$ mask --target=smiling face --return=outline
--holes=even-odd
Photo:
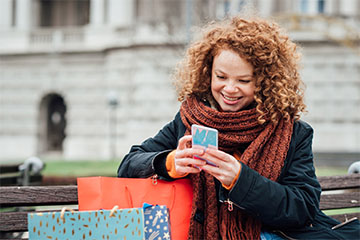
[[[245,108],[254,101],[255,89],[255,85],[253,77],[253,69],[252,65],[242,58],[235,51],[225,49],[219,51],[219,53],[214,57],[211,78],[211,91],[214,98],[222,111],[234,112],[239,111]]]

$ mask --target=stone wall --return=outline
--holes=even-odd
[[[317,152],[344,152],[342,153],[360,152],[360,59],[358,54],[352,49],[334,44],[324,43],[308,43],[303,46],[304,51],[302,77],[307,86],[306,95],[306,102],[308,106],[308,114],[304,115],[304,120],[308,121],[314,128],[314,150]]]
[[[0,158],[5,160],[23,158],[33,155],[41,155],[39,144],[39,128],[44,123],[39,119],[40,103],[42,98],[50,93],[56,93],[62,96],[67,107],[66,118],[66,138],[64,144],[63,157],[70,159],[105,159],[109,158],[111,147],[110,131],[114,131],[114,126],[109,126],[111,110],[107,102],[110,90],[118,94],[119,105],[116,111],[116,148],[117,156],[121,156],[127,152],[132,144],[141,142],[146,138],[153,135],[167,122],[171,120],[178,108],[175,91],[170,76],[182,50],[177,46],[147,46],[143,45],[116,49],[102,52],[73,53],[7,56],[2,56],[0,64],[1,103],[0,122],[0,143],[2,147],[0,151]]]
[[[23,159],[32,155],[42,155],[40,150],[39,128],[44,123],[39,119],[40,103],[42,98],[50,93],[57,93],[63,97],[67,108],[66,116],[67,124],[62,156],[67,159],[106,159],[110,157],[112,144],[116,143],[116,156],[120,157],[127,152],[132,144],[138,144],[147,138],[154,135],[162,126],[173,118],[179,106],[171,78],[171,74],[183,51],[181,45],[136,45],[128,47],[116,48],[105,51],[76,53],[9,55],[1,56],[0,71],[1,101],[0,124],[0,160]],[[314,152],[360,152],[360,60],[354,52],[345,47],[337,47],[331,44],[320,44],[310,43],[301,43],[304,52],[302,76],[307,86],[306,97],[309,112],[303,118],[315,128],[314,143]],[[110,90],[118,94],[119,105],[116,111],[116,130],[110,124],[111,109],[106,102]],[[111,131],[116,131],[116,142],[111,142]]]
[[[304,51],[302,76],[307,86],[306,97],[309,113],[302,118],[314,127],[314,151],[318,153],[347,153],[360,156],[360,82],[359,33],[359,4],[357,0],[326,1],[325,9],[320,10],[317,1],[301,1],[270,0],[244,1],[202,0],[196,1],[90,0],[89,11],[89,23],[83,26],[41,28],[38,23],[40,1],[26,0],[3,0],[0,13],[0,162],[16,160],[21,161],[30,156],[37,155],[44,158],[87,159],[108,159],[114,156],[121,157],[134,145],[157,133],[164,124],[172,120],[179,107],[170,75],[183,53],[185,43],[191,39],[193,27],[209,20],[245,11],[247,3],[265,17],[275,16],[300,44]],[[66,105],[66,135],[61,152],[44,152],[44,130],[47,124],[43,117],[42,100],[50,94],[61,96]],[[118,97],[119,104],[115,111],[108,104],[110,91]],[[351,41],[357,46],[356,51],[331,40],[335,39],[343,43]]]

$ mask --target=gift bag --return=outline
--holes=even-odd
[[[171,237],[176,240],[187,239],[190,222],[191,211],[193,194],[191,181],[188,179],[181,179],[170,182],[159,180],[155,182],[151,179],[129,178],[95,177],[87,177],[83,178],[78,178],[77,182],[78,186],[79,211],[87,210],[110,209],[116,204],[121,208],[136,208],[141,207],[144,202],[154,205],[165,205],[169,210],[171,230]]]
[[[28,225],[29,239],[38,240],[45,240],[54,239],[63,240],[92,239],[96,240],[101,239],[144,239],[144,217],[142,208],[134,208],[130,209],[108,210],[89,211],[77,212],[79,211],[64,212],[30,213],[28,215]]]
[[[170,235],[170,231],[169,216],[167,207],[163,205],[162,206],[156,205],[157,206],[150,205],[145,203],[143,207],[144,217],[144,229],[145,239],[149,240],[154,239],[170,240],[171,239]]]

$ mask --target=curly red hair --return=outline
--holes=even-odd
[[[304,112],[306,107],[303,101],[304,89],[304,85],[300,78],[298,70],[299,66],[300,55],[297,51],[297,46],[291,41],[287,35],[283,34],[281,28],[276,24],[269,21],[260,19],[246,20],[239,17],[232,17],[234,18],[211,23],[203,29],[204,32],[201,38],[191,44],[187,51],[184,59],[176,68],[175,78],[178,95],[178,100],[181,101],[192,95],[202,98],[211,96],[211,72],[213,60],[220,50],[227,49],[235,51],[252,65],[254,69],[255,93],[255,100],[257,103],[257,110],[260,114],[259,121],[261,123],[265,122],[265,118],[269,117],[273,122],[277,122],[281,117],[288,119],[300,119],[300,112]]]

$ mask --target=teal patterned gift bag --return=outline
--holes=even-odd
[[[142,208],[131,208],[129,209],[86,211],[57,212],[39,213],[28,213],[28,223],[29,239],[43,240],[56,239],[60,240],[93,239],[97,240],[106,239],[125,239],[129,240],[136,239],[144,239],[144,217]]]

